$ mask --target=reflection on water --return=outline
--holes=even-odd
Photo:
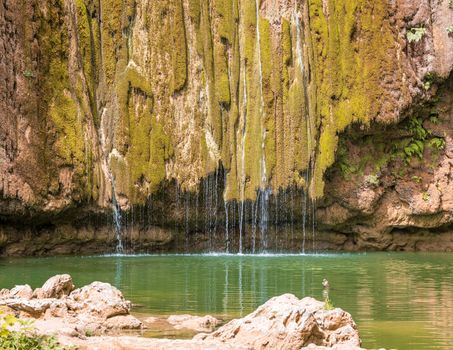
[[[377,253],[371,254],[286,255],[242,256],[230,255],[142,256],[77,257],[0,259],[0,288],[9,287],[17,283],[28,283],[35,287],[39,286],[51,275],[65,272],[71,274],[78,286],[97,280],[109,282],[120,288],[133,303],[144,305],[135,311],[155,314],[170,314],[174,313],[211,314],[226,319],[243,316],[273,296],[290,292],[300,297],[311,296],[322,299],[322,278],[328,278],[331,286],[329,296],[334,304],[350,312],[358,324],[366,348],[429,349],[449,349],[453,339],[453,254],[444,254]]]

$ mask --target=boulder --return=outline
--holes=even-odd
[[[219,320],[218,320],[212,316],[208,315],[202,317],[198,316],[186,315],[173,315],[167,318],[167,322],[174,326],[174,328],[179,329],[184,328],[194,330],[198,332],[210,332],[219,324]]]
[[[79,315],[84,314],[105,319],[115,316],[122,315],[128,315],[132,304],[129,301],[125,300],[121,292],[116,288],[108,283],[96,282],[91,283],[91,284],[75,290],[69,295],[66,301],[68,308]]]
[[[41,288],[37,288],[34,293],[34,296],[39,299],[50,298],[56,298],[58,299],[68,295],[73,291],[75,287],[72,280],[71,276],[67,274],[63,274],[61,275],[56,275],[48,279]]]
[[[33,292],[32,288],[27,284],[23,285],[17,285],[9,291],[9,293],[8,297],[11,298],[18,298],[27,299],[27,300],[32,298]]]
[[[300,349],[310,345],[330,347],[338,345],[343,345],[352,349],[360,346],[360,341],[356,325],[350,314],[338,308],[331,310],[324,310],[324,303],[309,297],[304,298],[300,300],[292,294],[285,294],[281,296],[272,298],[252,313],[241,319],[231,321],[214,332],[209,334],[198,334],[193,338],[199,340],[217,340],[231,344],[239,344],[249,346],[254,349]]]
[[[120,316],[115,316],[107,319],[103,324],[107,329],[121,330],[122,329],[138,329],[142,328],[142,322],[135,317],[131,315],[118,315]]]
[[[41,315],[45,313],[50,307],[57,307],[57,303],[64,308],[64,302],[60,300],[52,299],[28,299],[13,298],[7,299],[0,301],[0,304],[3,304],[16,311],[21,311],[26,313],[36,318],[41,317]]]

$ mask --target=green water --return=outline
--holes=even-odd
[[[301,297],[306,296],[322,298],[321,280],[326,277],[331,283],[330,297],[335,305],[349,311],[358,324],[364,347],[370,348],[384,347],[388,349],[451,349],[453,342],[453,254],[372,253],[360,254],[249,256],[202,255],[187,256],[69,257],[42,258],[0,259],[0,288],[9,288],[15,284],[28,283],[34,287],[40,286],[49,276],[60,273],[70,273],[78,287],[96,280],[109,282],[121,289],[127,298],[139,305],[134,311],[158,315],[179,313],[211,314],[224,319],[229,319],[245,315],[273,296],[289,292]]]

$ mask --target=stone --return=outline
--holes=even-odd
[[[167,322],[174,326],[174,328],[179,329],[184,328],[194,330],[200,332],[210,332],[219,324],[219,320],[218,320],[212,316],[208,315],[202,317],[189,315],[173,315],[167,318]]]
[[[53,299],[23,299],[18,298],[14,299],[8,299],[0,301],[0,305],[3,304],[14,310],[19,311],[25,312],[33,317],[39,317],[49,309],[53,305],[59,303],[63,304],[64,302],[59,300]]]
[[[91,283],[91,284],[75,290],[69,295],[66,302],[70,310],[79,314],[87,314],[91,316],[99,317],[105,319],[115,316],[129,314],[131,307],[131,303],[125,300],[121,292],[116,288],[108,283],[96,282]]]
[[[18,285],[9,291],[9,298],[14,298],[31,299],[33,294],[33,291],[31,287],[27,284],[25,285]]]
[[[34,293],[37,299],[50,298],[60,298],[69,295],[70,293],[75,287],[72,281],[72,277],[66,273],[61,275],[56,275],[48,279],[41,288],[37,288]]]
[[[125,329],[139,329],[143,326],[142,322],[133,316],[131,315],[121,315],[117,316],[114,316],[110,318],[109,318],[102,324],[108,329],[118,329],[116,330]]]
[[[272,298],[252,313],[241,319],[232,320],[211,334],[198,334],[193,338],[200,340],[217,340],[225,343],[247,345],[254,349],[299,349],[311,344],[330,347],[337,345],[342,345],[352,348],[360,347],[360,340],[356,325],[350,314],[338,308],[331,310],[324,310],[324,303],[309,297],[304,298],[300,300],[292,294],[284,294],[284,295]]]
[[[9,298],[10,292],[10,290],[5,288],[4,288],[0,290],[0,299],[7,298]]]

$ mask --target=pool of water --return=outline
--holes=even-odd
[[[136,312],[158,315],[182,313],[201,314],[211,314],[226,320],[246,315],[273,296],[290,292],[299,297],[308,296],[322,299],[322,279],[327,278],[331,283],[330,297],[334,304],[350,312],[358,325],[364,348],[384,347],[388,349],[450,349],[453,342],[453,254],[421,253],[370,253],[364,254],[273,255],[243,256],[214,254],[204,255],[116,256],[33,258],[0,258],[0,288],[10,288],[15,284],[27,283],[37,288],[50,276],[60,273],[70,273],[78,287],[96,280],[109,282],[121,289],[127,298],[137,305]]]

